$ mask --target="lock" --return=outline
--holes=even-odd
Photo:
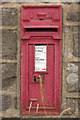
[[[40,79],[41,79],[43,83],[44,79],[44,74],[35,74],[34,73],[33,78],[34,83],[40,83]]]

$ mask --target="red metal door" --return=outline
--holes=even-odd
[[[53,91],[54,87],[53,88],[54,84],[54,59],[55,61],[54,56],[55,56],[54,53],[55,53],[54,50],[54,44],[50,45],[52,44],[43,45],[45,44],[41,44],[36,45],[29,45],[29,83],[28,81],[29,85],[29,105],[32,101],[32,106],[30,112],[35,112],[37,106],[37,104],[39,104],[38,113],[44,110],[45,109],[51,111],[54,109]],[[38,57],[39,57],[41,61],[41,57],[44,57],[42,56],[41,55],[41,50],[43,50],[43,53],[46,54],[47,58],[46,56],[46,68],[43,68],[43,66],[42,66],[42,70],[38,71],[35,71],[35,46],[39,47],[38,48],[38,55],[39,53]],[[40,74],[43,75],[44,79],[43,77],[42,86],[42,90],[41,92],[40,80],[39,82],[38,78]],[[44,53],[44,47],[46,47],[46,51],[45,52],[47,53]],[[42,62],[40,61],[38,60],[38,62]],[[43,64],[45,64],[44,62]],[[34,107],[35,109],[33,109]],[[43,58],[42,59],[43,61]]]
[[[22,6],[21,9],[21,114],[45,114],[45,110],[47,114],[60,114],[61,108],[61,86],[62,60],[62,7],[61,5],[57,5],[53,6],[54,5],[50,5],[46,6]]]

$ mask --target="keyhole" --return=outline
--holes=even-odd
[[[36,76],[34,76],[34,82],[36,82]]]

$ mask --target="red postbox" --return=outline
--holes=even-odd
[[[21,114],[54,114],[60,114],[61,104],[61,68],[62,60],[61,62],[62,54],[62,44],[62,7],[61,5],[57,5],[53,6],[54,5],[48,6],[22,6],[21,9]]]

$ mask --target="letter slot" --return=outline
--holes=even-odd
[[[31,32],[46,32],[44,31],[49,32],[49,31],[52,32],[58,32],[58,26],[52,26],[54,27],[50,26],[45,27],[47,26],[44,27],[43,25],[42,27],[40,26],[35,27],[37,26],[34,27],[27,27],[23,28],[26,30],[24,31]]]

